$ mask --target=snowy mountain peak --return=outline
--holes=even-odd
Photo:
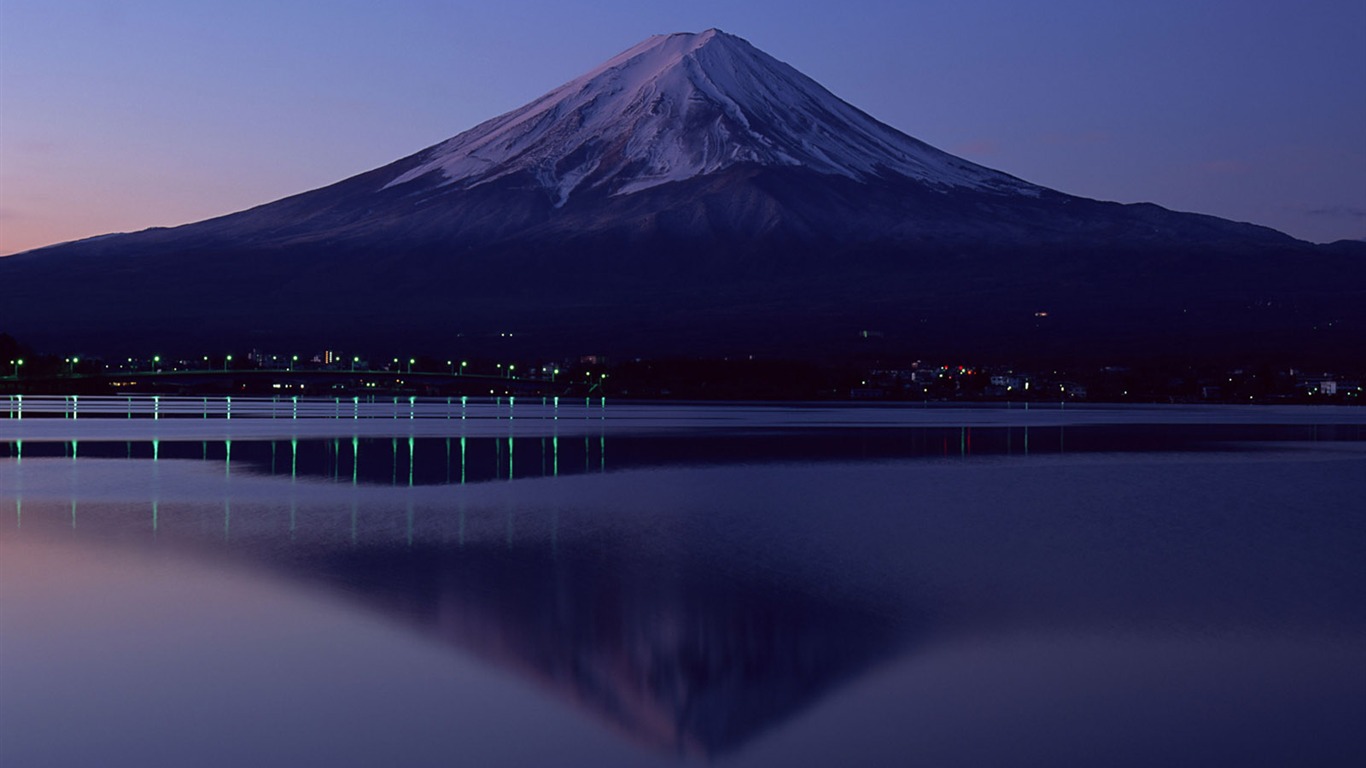
[[[414,157],[414,165],[385,184],[386,189],[420,179],[467,188],[519,173],[528,173],[563,205],[576,190],[599,189],[618,196],[744,164],[803,167],[820,173],[862,180],[899,175],[929,185],[1037,195],[1039,187],[939,151],[879,122],[833,95],[813,80],[735,36],[711,28],[704,32],[652,36],[594,69],[518,109],[488,121]]]

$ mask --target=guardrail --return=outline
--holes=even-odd
[[[587,417],[606,407],[606,398],[514,397],[473,398],[464,396],[443,398],[353,396],[326,398],[304,397],[201,397],[138,395],[116,396],[46,396],[0,395],[0,418],[93,418],[310,419],[468,419],[537,418],[550,419]]]

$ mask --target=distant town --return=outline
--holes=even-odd
[[[610,359],[596,354],[557,360],[487,360],[395,355],[365,356],[336,350],[290,353],[249,350],[243,354],[147,355],[112,359],[78,354],[42,354],[24,348],[11,337],[0,334],[0,394],[161,394],[325,397],[371,395],[445,396],[556,395],[608,396],[633,399],[1030,402],[1311,403],[1359,404],[1364,400],[1362,371],[1325,371],[1263,365],[1239,367],[1148,364],[1072,368],[982,365],[967,361],[883,360],[801,361],[750,359]]]

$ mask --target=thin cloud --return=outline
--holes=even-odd
[[[1362,208],[1350,206],[1329,206],[1303,210],[1306,215],[1329,218],[1366,219],[1366,208]]]

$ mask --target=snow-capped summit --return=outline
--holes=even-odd
[[[521,108],[488,121],[422,153],[417,164],[387,182],[386,189],[439,173],[439,184],[469,188],[519,172],[529,172],[563,204],[578,189],[601,188],[609,194],[622,195],[748,163],[769,166],[799,166],[816,172],[862,180],[895,174],[935,186],[1034,194],[1040,189],[1015,178],[944,153],[879,122],[845,102],[802,73],[735,36],[713,29],[704,32],[653,36]]]

